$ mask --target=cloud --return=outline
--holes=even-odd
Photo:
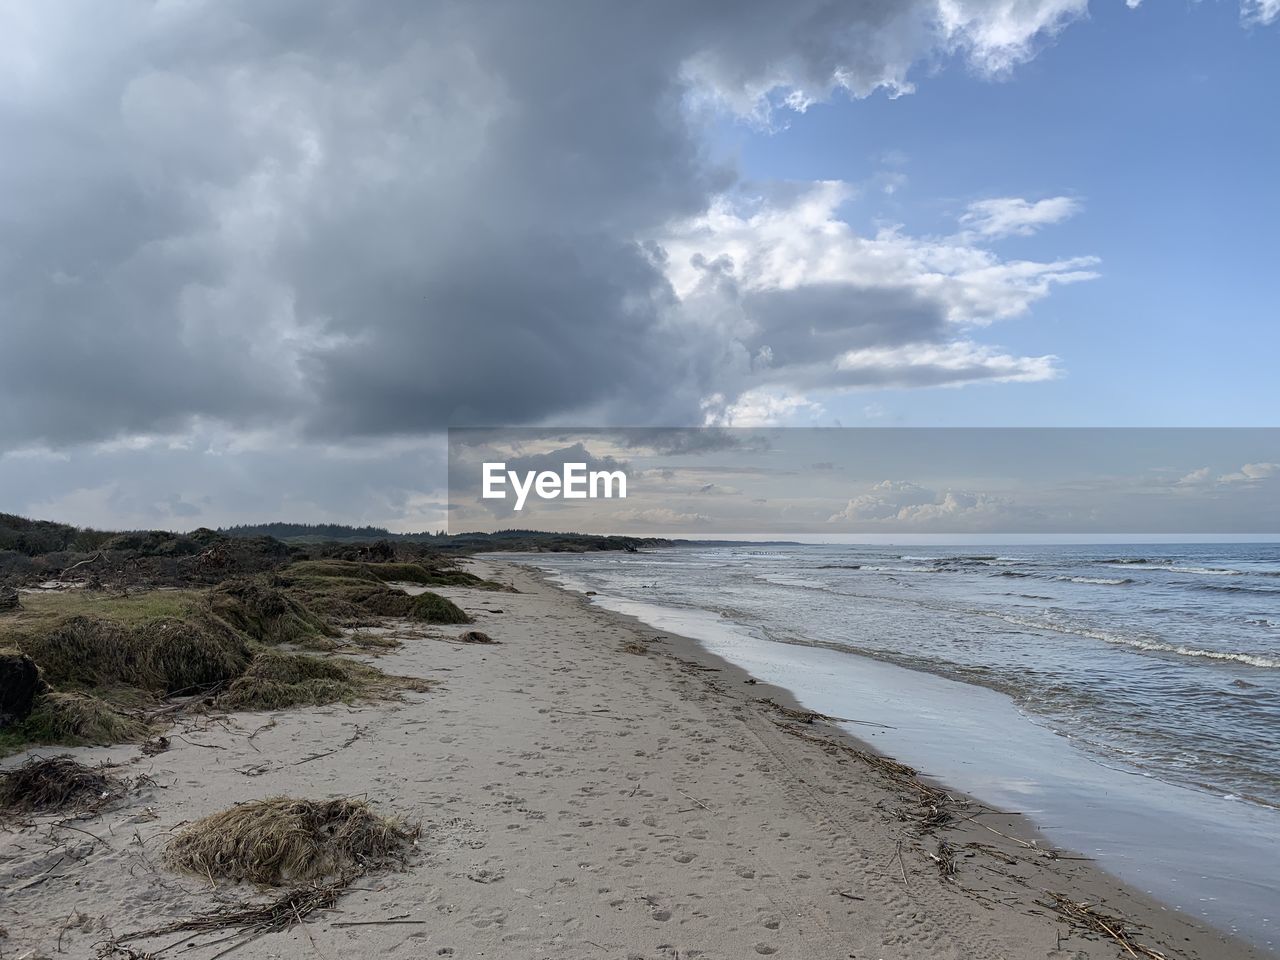
[[[1079,202],[1069,197],[1059,196],[1032,202],[1016,197],[994,198],[971,203],[961,218],[961,224],[982,236],[994,238],[1013,235],[1028,236],[1044,226],[1054,224],[1073,216],[1081,209]]]
[[[1237,471],[1222,475],[1218,478],[1218,482],[1223,484],[1242,483],[1254,483],[1280,476],[1280,464],[1267,462],[1245,464]]]
[[[1014,521],[1027,512],[1019,509],[1007,498],[987,494],[948,489],[940,493],[909,481],[884,480],[876,484],[866,493],[850,499],[844,508],[831,516],[828,522],[870,527],[885,526],[915,528],[978,529],[996,528]]]
[[[1199,468],[1183,476],[1175,482],[1175,486],[1199,488],[1248,484],[1257,484],[1274,479],[1280,479],[1280,463],[1265,462],[1244,463],[1239,469],[1225,473],[1217,473],[1210,467]]]
[[[714,323],[670,287],[689,266],[660,244],[670,223],[733,224],[722,199],[735,174],[707,154],[702,104],[742,114],[799,108],[837,93],[908,92],[913,68],[956,55],[983,72],[1005,70],[1085,10],[1083,2],[982,0],[701,4],[429,3],[230,2],[103,6],[89,2],[6,6],[0,37],[0,138],[21,145],[0,169],[6,205],[0,303],[7,329],[0,357],[0,448],[86,443],[120,436],[184,434],[198,422],[332,442],[428,433],[452,422],[699,422],[703,397],[783,388],[789,370],[803,374],[824,344],[784,344],[775,318],[793,291],[758,239],[752,246],[764,271],[744,275],[747,323],[764,322],[776,357],[756,348],[761,337]],[[878,328],[929,327],[941,313],[979,320],[1021,313],[1051,285],[1088,274],[1084,261],[1026,265],[892,231],[868,240],[834,237],[838,271],[807,257],[804,288],[819,309],[827,272],[863,318],[839,349],[884,345]],[[753,221],[766,236],[773,221],[819,252],[822,231],[834,228],[831,188],[819,187]],[[809,356],[781,360],[776,353],[792,346]],[[783,373],[750,377],[751,363]],[[888,272],[873,270],[875,253],[887,256]],[[827,378],[799,376],[803,390]]]
[[[758,427],[786,423],[794,423],[798,420],[814,420],[824,412],[822,405],[800,395],[783,391],[772,391],[764,389],[752,389],[741,394],[731,403],[726,401],[723,395],[716,394],[704,401],[705,420],[706,426],[737,427]]]
[[[715,422],[742,397],[745,416],[758,413],[760,397],[788,396],[793,407],[803,392],[877,386],[930,386],[1042,380],[1056,375],[1055,358],[1049,355],[1021,357],[975,342],[966,331],[1025,314],[1056,286],[1095,278],[1096,258],[1080,257],[1046,262],[1004,259],[981,245],[973,232],[945,237],[913,237],[898,227],[885,227],[869,237],[859,233],[837,213],[852,196],[851,187],[841,182],[795,184],[770,196],[720,196],[704,214],[672,224],[661,239],[667,275],[686,317],[709,346],[707,355],[716,358],[718,392],[707,400]]]
[[[1241,0],[1241,14],[1242,22],[1248,26],[1266,26],[1276,21],[1280,16],[1280,0]]]

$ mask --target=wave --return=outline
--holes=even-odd
[[[1054,580],[1097,585],[1123,585],[1130,584],[1134,582],[1131,578],[1106,578],[1075,576],[1056,576]]]
[[[1026,578],[1034,576],[1029,573],[1007,570],[1003,570],[995,576],[1022,578]]]
[[[1237,662],[1264,669],[1280,669],[1280,659],[1253,654],[1225,651],[1213,651],[1154,641],[1148,641],[1097,632],[1088,632],[1085,634],[1107,642],[1155,652],[1170,653],[1187,657]]]
[[[1148,569],[1167,572],[1201,576],[1260,576],[1273,577],[1280,576],[1280,571],[1270,570],[1251,570],[1223,567],[1193,566],[1182,565],[1166,562],[1159,562],[1143,560],[1113,560],[1105,561],[1105,565],[1128,565],[1138,563],[1147,565]]]
[[[1212,583],[1194,584],[1193,589],[1232,593],[1240,593],[1257,594],[1273,596],[1280,595],[1280,589],[1269,587],[1251,586],[1240,584]]]
[[[1280,669],[1280,659],[1243,652],[1206,650],[1183,645],[1122,635],[1083,627],[1073,627],[1040,619],[1003,614],[995,614],[998,618],[1012,624],[1098,640],[1111,644],[1152,652],[1173,654],[1185,657],[1235,662],[1266,669]]]

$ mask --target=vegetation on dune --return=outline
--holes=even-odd
[[[97,688],[125,685],[165,695],[196,690],[227,681],[242,673],[251,656],[243,637],[222,625],[194,619],[163,618],[130,626],[109,620],[75,615],[57,624],[50,630],[19,637],[18,646],[38,664],[46,681],[58,687]]]
[[[147,723],[125,713],[100,698],[84,693],[62,693],[50,691],[39,698],[30,714],[23,720],[0,731],[0,754],[11,752],[30,744],[56,744],[70,746],[91,745],[98,746],[139,741],[150,735],[151,728]]]
[[[609,536],[517,529],[451,535],[441,532],[428,532],[397,534],[380,527],[354,527],[338,524],[308,524],[276,522],[272,523],[234,526],[217,531],[229,537],[270,537],[299,544],[316,545],[345,545],[374,542],[387,544],[397,551],[418,550],[462,555],[485,551],[582,552],[602,550],[632,550],[670,545],[672,540],[623,536]]]
[[[398,639],[375,632],[344,636],[337,626],[375,626],[381,618],[400,618],[435,624],[471,624],[471,617],[453,602],[433,592],[411,593],[397,585],[510,589],[467,572],[433,546],[384,538],[375,542],[329,543],[300,550],[265,536],[243,537],[202,529],[185,535],[163,531],[103,532],[0,514],[0,581],[6,600],[0,616],[0,728],[0,753],[34,743],[103,744],[141,740],[155,731],[141,718],[164,697],[195,695],[177,709],[272,709],[392,696],[403,689],[427,689],[427,682],[389,676],[372,667],[342,658],[308,656],[300,652],[381,651],[400,645]],[[81,589],[21,590],[46,580],[81,584]]]
[[[335,578],[360,580],[372,583],[409,583],[425,586],[455,586],[494,590],[505,590],[509,588],[449,565],[428,564],[421,562],[365,562],[335,559],[297,561],[284,571],[285,576],[297,579]]]
[[[236,578],[224,582],[210,592],[206,602],[212,614],[252,640],[271,645],[290,643],[304,645],[316,638],[333,637],[339,634],[329,623],[289,593],[256,579]]]
[[[316,801],[282,796],[245,803],[204,818],[184,828],[167,843],[164,861],[172,868],[207,879],[251,882],[276,886],[314,881],[331,876],[343,876],[401,864],[411,850],[419,831],[395,819],[379,815],[366,801],[351,799]]]
[[[231,684],[227,691],[217,698],[218,707],[239,710],[272,710],[305,705],[318,705],[367,699],[395,697],[404,689],[426,690],[430,684],[426,681],[391,676],[371,666],[343,658],[322,658],[305,654],[268,652],[256,657],[245,673]]]
[[[411,616],[416,619],[435,624],[468,624],[473,622],[473,618],[451,601],[437,594],[427,592],[414,596],[414,605]]]

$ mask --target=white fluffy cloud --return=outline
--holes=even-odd
[[[910,527],[980,528],[988,524],[1009,520],[1017,514],[1017,509],[1008,499],[987,494],[955,490],[934,491],[909,481],[884,480],[876,484],[866,493],[850,499],[844,508],[830,517],[829,522],[836,524],[866,525],[889,524]]]
[[[967,229],[950,236],[913,236],[898,226],[883,227],[870,235],[860,234],[839,212],[856,195],[851,187],[841,181],[789,186],[770,197],[719,197],[705,213],[671,224],[658,240],[665,255],[663,264],[687,320],[709,339],[730,346],[720,363],[721,409],[742,397],[776,396],[854,387],[955,385],[981,381],[1035,381],[1055,376],[1054,356],[1018,356],[972,340],[972,329],[1023,315],[1057,285],[1093,279],[1097,260],[1087,256],[1052,261],[1006,260],[984,246],[979,232]]]
[[[1276,21],[1280,16],[1280,0],[1242,0],[1241,7],[1241,14],[1243,22],[1247,25],[1266,26]]]
[[[1081,208],[1079,202],[1071,198],[1060,196],[1033,201],[1013,197],[995,198],[978,201],[970,204],[961,219],[961,224],[985,237],[1000,237],[1014,235],[1029,236],[1042,227],[1056,223],[1075,215]]]

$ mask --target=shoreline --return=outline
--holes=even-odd
[[[1020,813],[1004,811],[953,788],[939,778],[919,771],[918,779],[943,791],[982,813],[984,826],[964,821],[950,824],[947,829],[963,843],[979,843],[997,846],[1008,856],[1019,857],[1027,844],[1059,853],[1060,857],[1037,864],[1043,879],[1059,877],[1079,884],[1091,900],[1126,904],[1125,918],[1154,931],[1174,921],[1162,939],[1181,945],[1170,950],[1207,951],[1204,956],[1221,957],[1248,956],[1269,957],[1275,955],[1266,948],[1196,918],[1147,893],[1142,892],[1077,851],[1054,844],[1030,818]],[[790,689],[754,677],[744,668],[711,651],[693,637],[651,625],[635,615],[590,604],[593,597],[555,581],[555,575],[530,564],[517,563],[553,589],[560,590],[638,630],[651,632],[681,648],[681,655],[694,663],[717,670],[725,679],[750,685],[758,700],[770,699],[788,710],[808,710]],[[869,737],[863,738],[833,722],[819,722],[824,737],[899,764]],[[511,565],[512,561],[500,561],[490,553],[484,559]],[[1042,904],[1023,902],[1022,907],[1043,908]],[[1167,956],[1195,956],[1195,952],[1171,953]],[[867,723],[863,720],[845,720],[849,723]]]
[[[144,757],[134,745],[66,750],[85,762],[110,761],[137,783],[122,802],[74,822],[44,817],[0,825],[0,923],[5,956],[94,955],[95,945],[119,935],[258,895],[253,889],[218,887],[161,868],[159,848],[179,825],[242,801],[278,795],[366,797],[381,810],[422,824],[418,853],[404,872],[368,875],[333,907],[288,930],[238,945],[234,957],[366,956],[645,958],[774,956],[799,960],[1101,958],[1129,955],[1113,941],[1075,931],[1055,914],[1047,890],[1145,925],[1133,937],[1173,960],[1263,958],[1259,949],[1202,927],[1130,889],[1087,861],[1044,857],[1042,841],[1023,817],[956,805],[974,817],[922,830],[920,808],[938,797],[910,784],[914,778],[838,728],[803,716],[796,700],[679,636],[601,608],[524,565],[485,556],[472,565],[522,590],[511,594],[442,587],[498,644],[458,645],[459,628],[391,624],[404,645],[373,660],[389,672],[436,681],[431,691],[392,702],[188,718],[172,731],[169,751]],[[196,933],[169,945],[193,960],[209,960],[227,945]],[[948,843],[957,872],[946,876],[935,859]],[[134,950],[157,950],[164,942],[137,941]]]

